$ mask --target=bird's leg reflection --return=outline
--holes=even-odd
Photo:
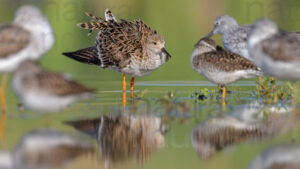
[[[5,141],[5,132],[6,118],[6,113],[2,113],[1,115],[0,124],[0,136],[2,147],[3,148],[7,147],[6,146]]]
[[[226,86],[224,85],[221,86],[222,90],[222,112],[225,112],[226,110],[226,101],[225,100],[227,91],[226,90]]]
[[[122,84],[123,88],[123,99],[122,100],[124,110],[126,106],[126,78],[124,73],[123,76],[123,80]]]
[[[297,109],[298,101],[298,87],[296,82],[294,81],[291,83],[293,84],[292,105],[293,120],[294,125],[293,136],[292,141],[295,141],[297,136],[297,127],[299,115],[299,113]]]
[[[134,88],[134,82],[135,78],[133,77],[132,76],[130,86],[131,94],[131,98],[134,98],[133,94]]]
[[[259,93],[262,89],[262,77],[260,75],[258,78],[258,87]]]
[[[224,84],[222,87],[222,101],[223,105],[226,105],[225,99],[226,97],[226,87]]]

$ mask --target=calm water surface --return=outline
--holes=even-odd
[[[225,169],[246,168],[253,158],[267,148],[279,144],[288,144],[294,141],[299,142],[299,135],[295,129],[296,123],[291,117],[290,101],[288,99],[280,101],[275,105],[264,105],[262,99],[256,95],[257,90],[255,81],[241,81],[228,87],[231,93],[227,95],[227,105],[222,107],[220,95],[216,86],[204,81],[136,81],[135,99],[130,99],[128,90],[126,108],[122,109],[122,95],[121,86],[119,81],[102,82],[78,77],[80,80],[95,88],[99,88],[95,99],[73,104],[63,111],[47,116],[21,109],[8,86],[7,92],[8,110],[7,116],[1,115],[1,128],[5,122],[5,132],[2,136],[2,152],[16,152],[23,146],[26,155],[31,157],[24,160],[22,165],[40,168],[44,165],[56,168],[188,168],[220,168]],[[74,144],[65,143],[61,137],[56,137],[60,134],[74,141]],[[52,142],[47,138],[49,130],[54,133]],[[34,142],[33,147],[25,145],[24,137],[29,142]],[[85,143],[89,146],[85,147],[79,143]],[[50,154],[44,154],[43,148]],[[53,141],[58,145],[53,146]]]

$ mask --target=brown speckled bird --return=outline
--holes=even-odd
[[[240,79],[245,78],[251,78],[262,75],[262,73],[259,68],[258,68],[247,59],[229,51],[222,49],[222,47],[216,45],[216,44],[213,40],[208,38],[203,38],[197,43],[192,55],[191,60],[191,64],[194,70],[199,73],[203,76],[208,80],[223,87],[223,94],[222,99],[225,104],[225,100],[226,90],[225,85],[232,83]]]
[[[102,68],[109,68],[123,74],[123,97],[126,97],[126,89],[125,74],[128,74],[132,76],[131,83],[131,97],[133,97],[133,93],[134,77],[141,77],[149,74],[154,70],[158,68],[167,61],[170,57],[169,53],[165,49],[165,42],[164,37],[144,23],[141,19],[134,22],[123,20],[117,21],[109,9],[105,10],[105,16],[106,20],[92,15],[93,14],[86,13],[86,15],[92,18],[92,22],[78,24],[79,27],[90,30],[89,34],[94,30],[99,30],[94,46],[69,53],[62,53],[65,55],[80,62],[91,64],[98,65]]]
[[[139,160],[145,160],[154,152],[164,147],[165,143],[165,136],[166,130],[162,120],[158,117],[151,115],[143,115],[139,116],[131,115],[125,115],[117,114],[119,115],[110,116],[102,115],[100,118],[66,122],[66,124],[72,126],[77,130],[83,132],[92,136],[97,139],[99,150],[100,155],[105,161],[105,166],[110,166],[109,163],[111,162],[113,163],[122,161],[133,158],[133,157]]]
[[[20,99],[26,108],[42,113],[48,113],[58,111],[64,108],[75,101],[89,98],[93,96],[93,91],[90,89],[80,84],[73,80],[68,76],[53,72],[46,71],[41,68],[36,62],[32,61],[24,61],[19,67],[13,76],[12,82],[12,86],[14,91]]]

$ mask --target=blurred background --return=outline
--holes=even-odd
[[[97,89],[97,99],[87,103],[83,102],[73,105],[62,112],[50,116],[52,127],[65,131],[76,133],[74,129],[63,124],[64,121],[86,118],[99,117],[99,113],[104,114],[112,114],[118,111],[121,104],[121,75],[111,70],[103,70],[96,66],[81,64],[63,56],[61,52],[69,52],[94,45],[96,32],[87,37],[88,31],[78,28],[75,24],[91,20],[83,12],[89,12],[102,18],[106,8],[111,9],[117,19],[135,20],[141,18],[149,25],[165,37],[166,43],[166,48],[172,57],[168,62],[148,76],[136,79],[137,82],[154,81],[154,83],[160,81],[197,81],[204,80],[200,75],[193,71],[190,65],[190,57],[195,43],[212,29],[215,18],[224,14],[232,15],[240,24],[250,24],[262,17],[266,17],[275,21],[281,29],[289,31],[300,30],[300,0],[294,0],[161,0],[1,0],[0,7],[0,23],[12,22],[16,10],[22,5],[32,4],[39,7],[48,18],[53,26],[55,37],[55,43],[53,47],[41,60],[42,66],[48,69],[71,74],[74,78],[88,86]],[[171,131],[167,136],[165,149],[145,163],[135,163],[131,161],[125,165],[121,164],[117,168],[197,168],[202,167],[208,169],[222,168],[235,169],[246,168],[250,161],[258,154],[273,144],[290,142],[291,133],[272,139],[268,139],[261,143],[246,144],[239,144],[237,148],[226,153],[218,154],[213,160],[207,161],[200,160],[191,145],[190,140],[192,128],[219,110],[217,101],[214,97],[213,107],[210,102],[206,105],[197,103],[190,108],[194,115],[189,122],[182,125],[178,123],[174,124]],[[19,102],[11,91],[10,85],[8,85],[6,98],[9,110],[6,123],[5,134],[5,144],[1,144],[3,150],[10,150],[14,148],[22,136],[27,132],[39,127],[43,126],[42,116],[31,112],[21,113],[17,105]],[[192,92],[204,87],[193,86],[169,87],[171,86],[147,87],[148,83],[139,83],[135,89],[140,90],[149,90],[145,96],[153,100],[154,107],[152,111],[160,113],[164,111],[161,105],[158,105],[157,100],[165,97],[166,91],[177,89],[185,102]],[[91,156],[76,161],[70,168],[103,168],[103,165],[96,165],[97,157]],[[236,90],[242,89],[245,93],[251,95],[256,89],[254,79],[253,84],[243,88],[239,85]],[[247,99],[230,102],[235,106],[240,106],[250,101],[247,94]],[[221,37],[217,35],[213,37],[221,46]]]

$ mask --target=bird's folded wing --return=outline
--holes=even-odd
[[[300,38],[291,34],[286,34],[282,33],[282,34],[277,35],[266,40],[262,42],[262,50],[273,59],[277,61],[281,61],[284,62],[289,61],[287,62],[294,61],[300,61]]]
[[[43,71],[38,73],[37,73],[35,78],[38,79],[38,84],[40,88],[44,91],[48,91],[48,92],[58,96],[63,96],[80,94],[85,93],[90,93],[94,92],[90,89],[82,85],[75,81],[70,78],[58,73],[45,71]]]
[[[121,20],[121,22],[119,23],[112,21],[109,22],[107,27],[98,35],[97,39],[96,44],[99,54],[102,65],[102,67],[108,67],[113,65],[118,66],[122,65],[122,63],[129,61],[131,56],[142,56],[142,50],[141,35],[138,29],[138,25],[135,23],[129,21]]]
[[[3,59],[9,57],[14,54],[16,54],[26,48],[27,46],[30,42],[30,32],[19,26],[12,24],[7,24],[5,25],[0,25],[0,59]]]
[[[209,65],[213,65],[220,70],[229,72],[233,71],[244,70],[254,70],[258,71],[259,69],[253,64],[248,60],[234,53],[227,51],[214,51],[216,52],[211,52],[203,54],[203,58],[206,58],[202,61],[204,62],[203,64]]]

